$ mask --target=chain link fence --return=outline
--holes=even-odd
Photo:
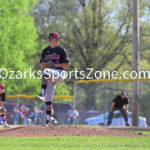
[[[119,95],[122,90],[125,90],[130,101],[129,104],[129,113],[132,112],[132,83],[135,81],[129,81],[123,82],[125,81],[101,82],[96,81],[92,82],[83,81],[85,82],[76,82],[74,88],[74,96],[63,96],[55,97],[53,106],[54,110],[52,117],[52,123],[59,125],[66,125],[75,124],[84,125],[88,123],[90,125],[106,125],[107,121],[107,117],[112,100],[114,99],[116,95]],[[7,110],[7,120],[9,124],[14,125],[39,125],[45,123],[45,107],[44,103],[36,101],[34,96],[7,96],[5,106]],[[150,116],[149,118],[150,110],[150,94],[149,90],[150,82],[149,80],[140,80],[139,101],[139,114],[142,118],[144,122],[146,122],[149,127],[150,124]],[[121,125],[124,125],[124,121],[121,115],[114,114],[115,121],[117,122],[117,118],[120,119]],[[132,114],[130,113],[130,117],[132,118]],[[100,116],[100,119],[95,117]],[[89,120],[86,123],[85,120]],[[99,121],[99,123],[96,122]],[[1,124],[1,119],[0,122]]]
[[[43,102],[37,101],[35,98],[35,96],[17,95],[9,95],[11,96],[7,96],[6,101],[4,106],[7,110],[6,117],[8,124],[13,125],[41,125],[45,123],[45,103]],[[67,119],[67,111],[68,111],[73,108],[72,107],[73,96],[54,96],[53,110],[52,112],[51,123],[54,124],[65,124],[65,122]],[[2,120],[0,117],[0,124],[2,124]]]
[[[110,83],[107,79],[106,83],[104,79],[104,82],[99,82],[95,81],[87,82],[88,81],[79,82],[77,81],[75,85],[76,86],[75,95],[75,109],[79,111],[79,116],[80,114],[79,120],[79,124],[85,124],[85,119],[89,119],[88,125],[89,124],[90,125],[94,124],[97,125],[98,120],[97,116],[101,115],[99,119],[100,125],[106,125],[107,120],[107,116],[110,108],[111,103],[114,98],[121,93],[122,90],[125,90],[129,99],[129,116],[132,120],[132,89],[133,85],[132,85],[134,81],[121,80],[117,81],[114,80],[113,83],[110,79]],[[145,81],[143,80],[140,81],[139,100],[139,114],[142,118],[144,120],[142,121],[147,123],[147,125],[150,125],[150,116],[149,118],[150,110],[150,99],[149,101],[150,93],[149,91],[150,81],[148,80]],[[115,118],[117,123],[117,119],[121,118],[120,120],[121,124],[124,124],[124,121],[121,115],[121,113],[118,117],[117,114],[114,114],[114,118]]]

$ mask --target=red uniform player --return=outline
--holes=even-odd
[[[0,84],[0,101],[1,99],[0,108],[0,117],[2,118],[3,122],[3,127],[8,127],[8,125],[6,121],[6,109],[4,107],[5,99],[5,95],[4,84]]]

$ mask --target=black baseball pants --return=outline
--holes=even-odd
[[[113,117],[113,113],[115,110],[119,110],[121,113],[126,123],[128,123],[128,116],[126,110],[123,108],[117,109],[119,108],[114,108],[114,110],[109,112],[107,125],[109,126],[112,122]]]

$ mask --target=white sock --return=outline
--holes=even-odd
[[[47,122],[48,121],[50,121],[50,117],[51,119],[50,115],[46,115]]]
[[[43,94],[44,96],[45,91],[43,88],[41,91],[42,96]]]

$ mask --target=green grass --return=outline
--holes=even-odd
[[[135,133],[139,133],[146,134],[150,134],[150,130],[130,130],[126,129],[121,131],[125,131]]]
[[[59,137],[55,136],[57,137],[40,137],[30,138],[10,137],[0,137],[0,150],[137,150],[135,149],[142,150],[149,150],[150,148],[150,136],[146,137],[120,137],[100,136],[91,136],[85,137],[69,136]]]

